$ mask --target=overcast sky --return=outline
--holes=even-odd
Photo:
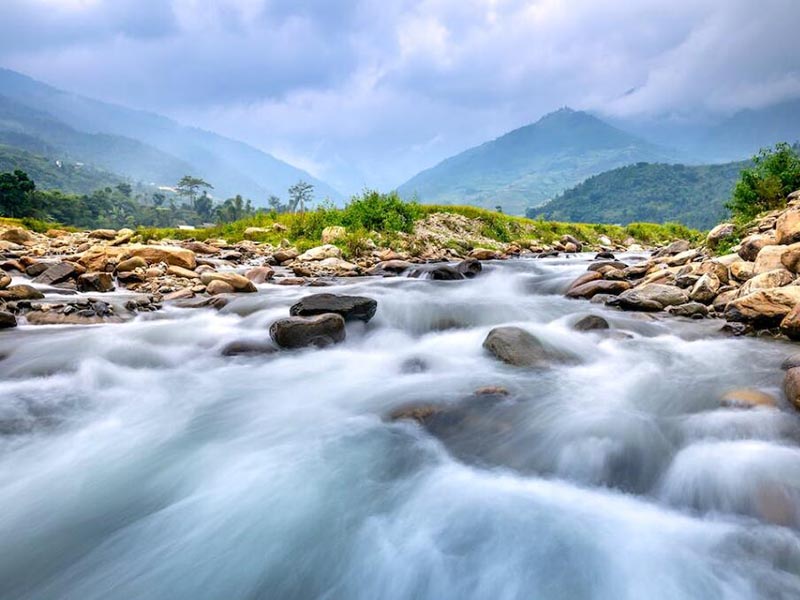
[[[243,140],[306,169],[349,194],[367,185],[386,189],[455,152],[532,121],[564,105],[620,116],[719,113],[800,97],[800,0],[99,0],[0,0],[0,64],[68,90],[133,107],[151,110]]]

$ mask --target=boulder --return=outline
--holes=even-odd
[[[791,368],[787,370],[784,379],[784,391],[788,401],[796,408],[800,411],[800,368]]]
[[[319,261],[330,258],[342,259],[342,253],[339,248],[331,244],[326,244],[324,245],[312,248],[297,256],[296,260],[301,261]]]
[[[469,279],[473,278],[482,272],[482,266],[478,259],[473,258],[469,258],[462,261],[455,266],[456,270],[464,276]]]
[[[42,274],[45,271],[53,265],[43,262],[37,262],[26,267],[25,272],[29,277],[35,278]]]
[[[705,318],[708,314],[708,307],[701,303],[697,302],[690,302],[685,304],[669,306],[665,309],[670,315],[697,319]]]
[[[767,246],[776,245],[776,240],[773,235],[761,234],[754,234],[743,239],[738,252],[739,256],[745,261],[751,262],[755,261],[757,256],[762,249]]]
[[[207,284],[206,289],[206,293],[213,296],[215,295],[231,293],[235,293],[235,290],[232,285],[222,280],[218,279],[214,279]]]
[[[321,236],[321,240],[323,245],[327,245],[331,244],[336,241],[345,238],[347,232],[345,228],[341,226],[328,226],[323,229]]]
[[[475,248],[469,252],[468,256],[475,259],[480,260],[494,260],[499,258],[500,256],[497,251],[485,248]]]
[[[292,317],[278,320],[271,324],[269,332],[272,339],[280,348],[293,349],[311,346],[322,347],[341,342],[345,339],[345,321],[343,317],[337,314],[323,314],[311,317]]]
[[[291,267],[295,275],[302,277],[319,277],[326,276],[349,277],[359,275],[359,266],[339,258],[332,257],[316,261],[295,261]]]
[[[691,249],[691,245],[689,241],[685,240],[675,240],[665,247],[658,251],[658,256],[672,256],[680,254],[688,251]]]
[[[701,255],[700,251],[696,249],[690,249],[677,254],[666,259],[666,264],[673,267],[685,265]]]
[[[375,315],[377,308],[377,301],[368,297],[339,295],[327,293],[309,295],[290,307],[290,315],[304,317],[330,313],[338,314],[348,321],[358,320],[367,322]]]
[[[572,281],[566,291],[569,292],[569,291],[582,285],[589,282],[602,279],[602,274],[597,271],[591,270],[582,274]]]
[[[590,299],[599,294],[617,295],[631,289],[631,284],[625,281],[596,279],[579,285],[568,290],[565,295],[569,298],[581,298]]]
[[[754,276],[754,263],[747,261],[737,261],[730,264],[729,270],[731,277],[737,281],[744,282]]]
[[[689,302],[689,297],[685,290],[673,286],[654,283],[649,283],[626,291],[618,296],[614,304],[625,310],[656,311],[662,310],[668,306],[685,304]]]
[[[753,271],[755,275],[778,269],[785,268],[782,259],[783,255],[786,250],[786,246],[779,246],[766,246],[761,249],[756,257]]]
[[[183,241],[180,245],[196,254],[207,255],[215,255],[220,253],[220,248],[204,242],[198,241]]]
[[[400,273],[404,272],[414,265],[408,261],[395,259],[382,261],[373,266],[367,273],[369,275],[386,277],[399,275]]]
[[[171,264],[167,269],[167,274],[176,277],[190,279],[199,279],[200,275],[192,270],[177,266]]]
[[[796,353],[791,355],[784,360],[781,365],[781,369],[785,371],[793,368],[800,367],[800,353]]]
[[[762,391],[748,388],[738,388],[727,392],[721,397],[720,402],[721,406],[729,408],[738,408],[749,409],[759,407],[777,408],[777,400],[772,396]]]
[[[19,284],[17,285],[12,285],[3,290],[0,290],[0,299],[8,301],[41,299],[44,298],[44,294],[32,286],[25,284]]]
[[[775,223],[775,235],[777,243],[784,245],[800,242],[800,210],[794,208],[782,212]]]
[[[781,259],[782,266],[793,273],[800,273],[800,243],[795,243],[785,247],[781,255]]]
[[[222,349],[220,353],[224,356],[259,355],[264,355],[273,354],[279,350],[271,343],[264,341],[241,340],[231,342],[225,345]]]
[[[689,295],[690,299],[695,302],[706,304],[711,303],[718,294],[720,286],[720,280],[712,273],[706,273],[700,277],[693,287]]]
[[[117,272],[131,272],[138,268],[145,269],[148,267],[147,262],[142,258],[137,256],[123,260],[117,264]]]
[[[578,331],[582,331],[605,330],[610,328],[608,321],[603,317],[596,315],[587,315],[576,322],[572,327],[573,330]]]
[[[42,285],[55,285],[77,277],[79,273],[75,265],[65,261],[50,266],[33,280]]]
[[[163,262],[169,265],[185,268],[193,271],[197,265],[195,253],[188,249],[176,246],[138,245],[131,245],[124,248],[128,256],[141,258],[151,265]]]
[[[298,251],[293,248],[288,248],[284,249],[279,249],[274,252],[272,256],[276,263],[280,264],[296,259],[299,255]]]
[[[705,260],[694,269],[694,273],[701,275],[709,273],[714,274],[722,285],[729,283],[729,267],[719,260]],[[693,265],[688,265],[687,268],[689,268]]]
[[[523,367],[543,367],[555,362],[564,362],[572,359],[567,354],[547,348],[534,336],[522,328],[510,326],[503,326],[492,329],[483,342],[483,347],[498,359],[508,364]]]
[[[783,268],[780,268],[775,270],[762,273],[751,278],[742,285],[739,291],[739,296],[744,296],[757,290],[762,289],[766,289],[782,287],[791,283],[794,279],[793,275]]]
[[[727,307],[729,303],[738,297],[738,289],[732,289],[727,291],[719,293],[713,302],[712,306],[717,313],[723,313]]]
[[[568,234],[561,236],[559,241],[564,247],[566,252],[580,252],[582,249],[582,242],[573,236]]]
[[[261,284],[272,278],[274,274],[274,270],[267,266],[260,266],[249,269],[244,276],[255,284]]]
[[[231,272],[205,272],[200,275],[200,279],[203,284],[208,285],[215,281],[223,282],[229,286],[232,291],[239,293],[252,293],[257,291],[255,285],[247,277]],[[215,289],[223,289],[218,286]],[[225,292],[216,292],[220,294]]]
[[[455,267],[445,264],[431,264],[427,265],[416,265],[407,271],[407,277],[437,280],[461,280],[465,279],[465,275],[458,271]]]
[[[593,271],[600,272],[607,268],[611,268],[617,270],[624,270],[628,268],[627,264],[620,261],[612,260],[604,260],[602,261],[594,262],[587,267],[587,271]]]
[[[711,231],[707,234],[706,241],[707,246],[713,249],[719,245],[721,241],[732,238],[734,235],[736,229],[734,224],[730,223],[722,223],[711,229]]]
[[[759,290],[730,302],[725,309],[725,318],[730,321],[741,322],[746,322],[769,326],[777,324],[789,313],[796,304],[800,303],[800,286],[784,286],[786,287]]]
[[[18,245],[30,245],[36,242],[36,237],[28,230],[21,228],[12,228],[0,233],[0,240],[6,241]]]
[[[4,272],[0,272],[0,290],[6,289],[11,283],[12,279],[9,275]]]
[[[800,304],[797,304],[792,308],[780,322],[780,329],[782,333],[791,339],[796,341],[800,340]]]
[[[17,326],[17,322],[16,317],[12,314],[8,312],[4,311],[0,311],[0,329],[5,329],[12,328]]]
[[[105,272],[91,272],[80,275],[77,279],[77,289],[82,292],[109,292],[115,290],[112,274]]]
[[[110,229],[97,229],[89,232],[88,237],[93,239],[108,240],[113,240],[117,235],[116,230]]]

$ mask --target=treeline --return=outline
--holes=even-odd
[[[304,210],[313,200],[313,185],[301,181],[290,189],[289,201],[284,203],[276,197],[269,198],[270,208],[255,208],[251,200],[238,195],[220,202],[214,201],[208,193],[212,186],[200,178],[185,176],[171,190],[143,191],[135,190],[128,182],[106,187],[87,194],[70,194],[55,190],[39,190],[34,180],[21,170],[0,173],[0,215],[17,218],[30,218],[83,228],[157,227],[162,228],[186,225],[201,226],[217,223],[227,223],[251,217],[261,212],[283,212],[293,210]]]

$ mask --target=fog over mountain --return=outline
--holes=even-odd
[[[589,111],[617,123],[652,119],[682,123],[689,129],[717,124],[742,109],[759,109],[800,98],[800,58],[795,41],[800,5],[792,0],[671,1],[651,0],[623,4],[609,0],[541,1],[506,0],[348,1],[229,0],[211,3],[193,0],[5,0],[0,25],[0,64],[71,92],[158,113],[241,140],[307,170],[348,194],[366,185],[389,189],[449,156],[530,123],[562,105]]]

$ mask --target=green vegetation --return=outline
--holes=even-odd
[[[679,222],[694,228],[709,229],[727,217],[725,205],[741,172],[749,163],[738,162],[718,165],[687,166],[678,164],[640,163],[615,169],[592,177],[562,194],[543,206],[526,212],[529,217],[542,216],[549,219],[572,221],[627,224],[633,222]]]
[[[753,159],[753,167],[742,171],[741,176],[734,189],[732,198],[727,205],[737,222],[742,223],[750,220],[762,212],[782,208],[788,194],[800,188],[800,158],[797,145],[793,147],[786,143],[780,143],[771,149],[762,149]]]
[[[522,215],[529,206],[536,206],[564,190],[597,173],[642,160],[664,160],[670,157],[667,152],[632,135],[622,131],[584,112],[562,109],[544,117],[536,123],[512,131],[495,140],[470,149],[420,173],[398,188],[398,192],[407,199],[417,196],[429,204],[473,204],[486,208],[502,207],[504,212]]]

